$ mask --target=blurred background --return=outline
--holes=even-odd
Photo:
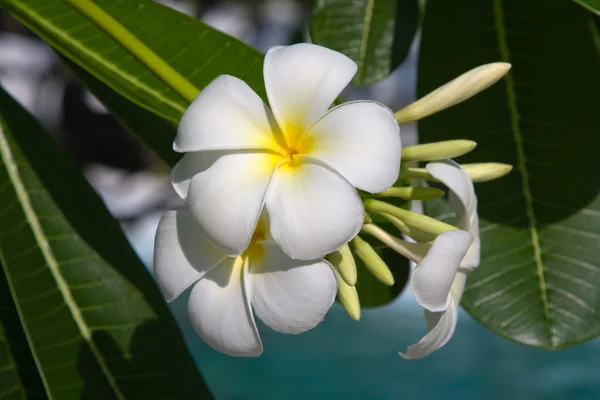
[[[191,351],[215,398],[228,400],[263,399],[452,399],[600,399],[600,379],[596,367],[600,366],[600,339],[562,351],[548,352],[527,348],[494,335],[461,312],[457,333],[442,350],[423,360],[407,361],[398,356],[398,351],[419,340],[426,328],[421,309],[406,291],[392,304],[377,309],[363,310],[361,322],[352,321],[336,303],[323,323],[313,330],[300,336],[285,336],[260,326],[265,352],[259,359],[237,359],[217,353],[202,342],[189,326],[186,314],[186,298],[182,297],[170,304]],[[0,83],[47,127],[62,146],[80,166],[115,218],[119,220],[132,245],[151,272],[154,234],[163,211],[182,205],[169,184],[169,169],[133,139],[94,97],[76,81],[47,45],[9,16],[0,12]],[[272,46],[309,40],[307,26],[312,4],[311,0],[218,1],[169,0],[160,3],[202,20],[217,29],[236,37],[263,52]],[[349,87],[343,94],[344,100],[373,98],[396,110],[414,99],[419,38],[417,34],[408,57],[392,75],[370,87]],[[416,143],[418,134],[413,124],[401,125],[404,145]]]

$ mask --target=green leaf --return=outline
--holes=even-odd
[[[59,149],[51,136],[6,93],[0,89],[0,195],[3,205],[0,215],[0,260],[34,358],[49,397],[64,399],[99,398],[211,398],[152,279],[128,244],[117,223],[109,214],[101,201],[74,165]]]
[[[177,122],[189,104],[172,88],[110,36],[64,1],[32,0],[0,0],[2,5],[29,28],[60,52],[127,99],[171,121]],[[217,31],[190,17],[151,1],[141,0],[116,1],[112,0],[94,0],[94,4],[114,18],[125,28],[143,42],[157,55],[201,90],[220,74],[229,74],[243,79],[258,93],[264,97],[264,87],[262,77],[262,54],[234,38]]]
[[[16,307],[12,299],[9,287],[0,264],[0,399],[46,399],[44,386],[38,374],[36,366],[29,347],[26,335],[21,325]]]
[[[547,349],[564,348],[600,335],[600,205],[597,150],[600,145],[597,95],[600,91],[600,60],[592,15],[573,3],[560,0],[512,1],[504,0],[459,0],[452,2],[433,0],[428,2],[423,27],[419,71],[418,91],[421,96],[471,68],[488,62],[503,61],[512,63],[512,69],[507,78],[466,102],[421,121],[418,126],[422,142],[463,138],[478,141],[477,150],[465,156],[463,162],[495,161],[513,164],[516,170],[500,180],[476,185],[481,219],[482,263],[470,276],[462,304],[473,317],[498,334],[522,344]]]
[[[317,0],[313,8],[311,26],[311,36],[314,43],[325,46],[343,53],[355,61],[358,66],[358,70],[352,82],[361,85],[373,83],[384,78],[397,66],[403,61],[407,54],[418,24],[418,5],[417,0],[354,0],[351,5],[345,0]]]
[[[600,0],[573,0],[577,3],[598,16],[600,16]]]

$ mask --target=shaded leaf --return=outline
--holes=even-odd
[[[194,398],[211,398],[185,347],[173,320],[150,276],[127,242],[117,223],[110,215],[101,201],[77,169],[40,125],[4,92],[0,90],[0,195],[3,205],[0,211],[0,252],[7,280],[24,328],[28,332],[31,353],[42,374],[49,397],[64,399],[97,398],[129,398],[134,399],[163,397]]]
[[[564,1],[462,0],[452,2],[428,0],[423,29],[419,70],[418,92],[421,96],[475,66],[495,61],[512,62],[512,70],[506,79],[466,102],[421,121],[419,131],[422,142],[463,138],[478,141],[477,150],[465,156],[463,162],[495,161],[513,164],[516,168],[508,177],[475,186],[480,205],[482,250],[482,264],[470,276],[462,304],[473,317],[498,334],[523,344],[548,349],[563,348],[600,335],[600,182],[597,178],[597,150],[600,146],[600,124],[596,97],[600,90],[600,61],[591,14],[573,3]]]
[[[415,33],[418,21],[418,7],[417,0],[354,0],[350,2],[343,0],[319,0],[314,3],[311,25],[311,37],[314,43],[342,52],[357,63],[358,69],[352,83],[362,85],[373,83],[384,78],[397,66],[403,61],[406,56]]]
[[[588,10],[592,12],[598,16],[600,16],[600,0],[573,0]]]
[[[18,313],[12,298],[8,284],[0,264],[0,399],[46,399],[46,393],[28,345],[26,334],[21,325]]]

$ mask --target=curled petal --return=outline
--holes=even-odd
[[[303,43],[282,47],[273,47],[267,52],[264,62],[264,79],[269,103],[280,127],[289,145],[293,146],[302,134],[326,111],[345,86],[349,83],[356,72],[358,66],[351,59],[340,53],[317,45]]]
[[[399,354],[406,359],[420,359],[432,353],[445,345],[452,336],[456,327],[458,316],[458,303],[452,300],[447,310],[442,312],[431,312],[425,309],[425,315],[428,325],[429,332],[417,343],[408,347],[405,353],[400,352]]]
[[[155,239],[154,264],[154,275],[156,280],[166,297],[166,301],[171,301],[178,296],[191,285],[203,276],[226,257],[225,254],[209,243],[203,238],[190,215],[182,211],[169,211],[163,215],[159,223]]]
[[[249,149],[268,149],[277,150],[276,134],[278,128],[270,111],[260,98],[246,83],[239,79],[228,75],[221,75],[205,87],[185,112],[179,124],[177,135],[173,147],[176,152],[191,152],[205,150]]]
[[[358,233],[364,221],[364,210],[363,205],[356,191],[351,184],[338,174],[325,166],[303,161],[292,167],[285,165],[278,169],[275,174],[267,195],[266,204],[270,219],[272,237],[291,258],[308,260],[320,258],[340,248]]]
[[[322,259],[311,261],[291,260],[276,244],[264,245],[262,256],[250,260],[249,278],[251,286],[251,300],[255,313],[267,326],[279,332],[291,334],[297,334],[313,328],[322,321],[334,301],[337,289],[337,280],[335,271],[331,265]]]
[[[278,160],[276,156],[260,153],[247,153],[226,155],[220,158],[209,168],[193,177],[189,186],[188,205],[202,232],[209,241],[231,256],[241,254],[248,246],[264,203],[264,196],[274,168]]]
[[[357,101],[343,104],[330,110],[309,129],[301,138],[297,148],[303,153],[308,154],[321,160],[333,167],[352,184],[359,189],[374,193],[382,192],[391,186],[398,177],[400,165],[401,145],[399,128],[392,111],[383,105],[372,101]]]
[[[451,300],[450,290],[461,262],[474,237],[468,232],[458,230],[445,232],[436,238],[427,254],[423,259],[414,269],[410,278],[412,292],[420,305],[432,312],[440,312],[445,310],[450,306]]]
[[[262,353],[262,345],[247,296],[242,277],[245,266],[241,257],[228,258],[214,268],[193,287],[189,300],[188,309],[191,323],[195,330],[206,343],[215,349],[229,355],[255,357]]]
[[[480,250],[479,221],[477,211],[477,200],[472,181],[468,174],[463,170],[459,164],[451,160],[442,160],[428,163],[426,168],[431,175],[446,185],[450,190],[449,198],[451,206],[457,215],[458,221],[457,228],[470,232],[474,237],[473,243],[463,261],[463,266],[472,268],[478,266],[480,262]]]

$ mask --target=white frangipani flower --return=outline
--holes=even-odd
[[[480,255],[479,221],[477,211],[477,200],[471,179],[460,165],[451,160],[428,162],[427,171],[450,189],[449,198],[450,204],[457,216],[457,226],[460,230],[447,232],[437,237],[424,257],[413,270],[411,277],[411,288],[416,299],[424,309],[429,332],[416,344],[409,346],[406,353],[400,353],[404,358],[417,359],[428,355],[445,345],[454,333],[456,327],[459,307],[468,273],[479,265]],[[418,252],[430,246],[426,244],[418,244],[412,247]]]
[[[248,85],[238,78],[226,75],[218,77],[199,94],[182,117],[174,145],[175,151],[187,153],[173,169],[172,178],[175,189],[187,203],[204,236],[228,255],[239,255],[247,248],[264,205],[268,211],[272,236],[286,254],[295,259],[316,259],[336,250],[357,234],[363,224],[364,208],[355,188],[374,193],[383,191],[394,183],[399,173],[401,146],[398,125],[390,109],[374,101],[353,101],[327,110],[356,72],[357,66],[352,60],[338,52],[312,44],[297,44],[291,46],[270,48],[264,59],[264,79],[270,110]]]
[[[231,257],[204,239],[194,219],[185,211],[169,211],[161,218],[155,239],[154,276],[169,302],[193,285],[188,304],[188,311],[192,326],[205,342],[217,350],[232,356],[259,356],[262,352],[262,345],[252,311],[267,325],[278,332],[293,334],[301,333],[314,327],[321,322],[334,301],[337,290],[337,276],[332,266],[323,259],[308,261],[290,259],[269,236],[263,218],[259,223],[247,249],[242,255]]]

